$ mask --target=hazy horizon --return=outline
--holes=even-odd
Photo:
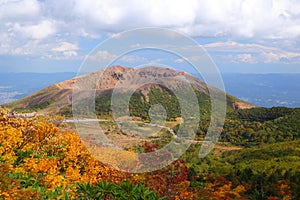
[[[257,74],[225,73],[221,75],[224,82],[226,92],[248,102],[258,106],[269,107],[277,106],[296,107],[300,107],[300,85],[296,83],[300,78],[300,74],[285,73],[269,74]],[[45,73],[39,73],[27,72],[25,73],[0,73],[0,77],[2,81],[0,84],[0,92],[1,96],[0,100],[0,104],[7,103],[21,98],[55,83],[70,79],[76,76],[76,72]]]

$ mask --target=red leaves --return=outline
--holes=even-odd
[[[159,144],[158,143],[154,143],[154,144],[149,142],[145,142],[143,146],[144,151],[145,153],[154,152],[159,146]]]

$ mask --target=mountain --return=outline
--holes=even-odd
[[[24,73],[3,73],[5,74],[0,73],[0,105],[11,102],[17,100],[51,85],[71,78],[76,76],[76,73],[71,72],[57,73],[33,73],[28,72]]]
[[[223,77],[225,87],[227,92],[239,98],[258,106],[265,107],[269,107],[280,106],[289,107],[293,108],[300,107],[300,74],[294,73],[288,74],[222,74],[222,79]]]
[[[171,111],[171,114],[168,114],[168,118],[179,117],[180,113],[174,109],[175,105],[179,103],[174,92],[179,91],[186,91],[185,84],[181,79],[187,80],[194,90],[198,99],[201,109],[207,110],[203,113],[209,113],[210,104],[209,89],[220,92],[220,90],[207,85],[202,81],[187,73],[178,71],[172,69],[156,67],[152,66],[143,68],[131,68],[120,66],[112,66],[107,68],[77,77],[52,85],[19,100],[4,105],[16,111],[27,112],[31,112],[36,111],[45,114],[56,114],[71,115],[73,89],[76,88],[82,91],[81,97],[83,100],[88,97],[86,91],[95,90],[96,111],[98,115],[107,115],[111,114],[110,104],[112,95],[116,87],[120,86],[118,89],[119,93],[127,92],[130,87],[134,92],[130,100],[130,108],[131,114],[143,118],[147,118],[147,114],[146,110],[152,105],[158,103],[165,105],[167,111]],[[250,108],[254,106],[230,95],[226,93],[228,109],[232,110]],[[162,77],[167,80],[168,88],[161,84],[157,84]]]
[[[293,108],[300,107],[300,92],[299,94],[300,86],[299,82],[300,78],[300,74],[295,73],[285,74],[284,73],[278,74],[246,74],[230,73],[232,74],[222,73],[222,77],[227,94],[228,93],[236,97],[259,107],[274,107],[281,106]],[[20,99],[49,86],[55,83],[70,79],[76,76],[76,72],[54,73],[27,73],[0,73],[0,105],[5,104]],[[200,77],[199,75],[195,74],[194,77]]]

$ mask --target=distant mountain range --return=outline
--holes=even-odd
[[[26,112],[36,111],[48,114],[58,114],[71,115],[72,96],[74,87],[80,90],[79,97],[82,111],[91,104],[88,100],[91,93],[88,93],[92,87],[95,89],[96,113],[99,115],[111,115],[111,100],[112,92],[115,92],[117,84],[127,82],[127,84],[121,85],[117,93],[127,94],[128,90],[132,88],[133,94],[131,98],[129,107],[132,115],[146,119],[149,117],[147,112],[151,105],[158,104],[163,104],[168,112],[168,119],[173,118],[180,117],[180,112],[179,100],[175,94],[182,93],[187,93],[185,98],[192,98],[187,91],[188,89],[184,80],[188,80],[188,83],[192,86],[191,91],[195,90],[195,93],[202,111],[206,110],[202,113],[209,113],[210,103],[209,92],[216,91],[216,93],[224,93],[217,89],[207,85],[202,81],[187,73],[178,71],[171,69],[158,67],[132,68],[117,66],[113,66],[98,71],[51,85],[37,92],[13,102],[6,104],[6,106],[18,111],[28,111]],[[253,105],[227,94],[227,105],[229,109],[241,109],[253,107]],[[124,102],[124,94],[119,97],[120,104],[127,104]],[[192,110],[192,105],[186,101],[184,106]]]
[[[222,74],[223,79],[226,91],[230,94],[257,106],[268,107],[278,106],[295,107],[300,107],[300,74]],[[68,72],[70,73],[16,73],[0,74],[0,104],[12,102],[51,85],[62,81],[70,79],[76,76],[76,73]]]
[[[288,107],[300,107],[300,74],[295,74],[289,73],[291,74],[224,74],[222,75],[225,85],[226,92],[253,104],[258,106],[265,107],[281,106]]]
[[[0,74],[0,104],[8,103],[26,96],[37,91],[56,83],[69,79],[75,76],[75,73],[8,73],[4,74]]]

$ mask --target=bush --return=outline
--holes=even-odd
[[[78,199],[103,199],[126,200],[159,200],[164,198],[159,198],[155,192],[150,190],[144,186],[139,184],[135,185],[134,185],[127,181],[119,184],[110,183],[106,181],[101,180],[101,181],[94,184],[86,183],[88,184],[78,184],[77,195],[78,193]]]

